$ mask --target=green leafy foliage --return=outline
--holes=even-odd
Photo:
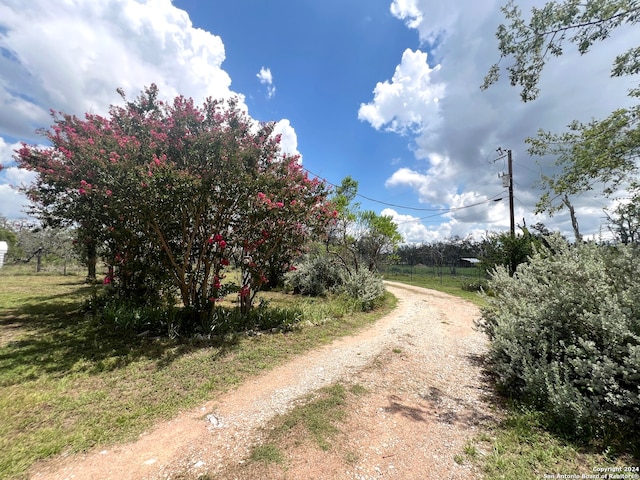
[[[261,300],[257,306],[246,313],[230,306],[215,305],[207,317],[196,315],[191,308],[179,308],[173,303],[142,305],[138,302],[129,302],[113,293],[109,295],[93,295],[84,307],[91,312],[102,322],[116,331],[134,335],[160,335],[172,338],[187,337],[197,334],[205,336],[235,334],[248,331],[264,331],[276,329],[280,331],[290,331],[303,319],[303,313],[301,308],[272,306],[265,300]]]
[[[633,0],[567,0],[559,2],[548,2],[541,8],[534,7],[528,20],[523,18],[521,9],[511,0],[501,9],[508,23],[499,26],[496,33],[499,43],[501,58],[510,58],[513,62],[506,67],[512,85],[522,87],[521,96],[523,101],[533,100],[539,96],[538,85],[542,71],[549,57],[563,55],[566,41],[575,44],[581,54],[586,53],[594,43],[607,39],[613,30],[624,24],[636,24],[640,19],[640,4]],[[612,75],[616,76],[637,73],[640,68],[640,48],[633,48],[615,58]],[[482,88],[485,89],[500,79],[500,66],[496,63],[489,70]]]
[[[557,236],[550,239],[550,248],[542,247],[511,277],[505,267],[494,269],[489,285],[492,295],[486,297],[488,305],[483,311],[482,325],[491,340],[490,357],[499,384],[504,392],[545,412],[550,426],[564,434],[584,439],[611,436],[631,439],[633,426],[640,420],[640,397],[638,389],[640,377],[640,279],[637,268],[640,252],[629,246],[605,247],[590,243],[571,246]]]
[[[373,310],[384,296],[385,290],[382,277],[367,269],[362,269],[357,272],[352,272],[342,271],[342,282],[339,290],[345,293],[357,302],[360,310],[365,311]]]
[[[568,197],[593,190],[607,196],[624,188],[636,197],[639,188],[637,159],[640,150],[639,105],[613,111],[607,118],[592,120],[587,123],[576,121],[570,122],[568,131],[560,134],[539,130],[537,137],[528,139],[530,154],[544,156],[555,155],[560,172],[542,176],[543,195],[537,205],[537,212],[547,212],[551,215],[565,207],[569,207],[576,238],[579,242],[577,222]],[[547,2],[542,8],[532,7],[529,18],[525,18],[515,1],[511,0],[501,9],[508,24],[499,25],[496,33],[499,43],[501,59],[510,59],[512,63],[506,66],[512,86],[521,86],[521,97],[524,102],[536,99],[540,93],[538,86],[541,74],[550,56],[561,56],[567,43],[575,44],[580,54],[586,54],[594,43],[606,40],[618,28],[624,25],[636,25],[640,20],[640,3],[636,0],[570,0]],[[617,56],[612,67],[612,76],[633,75],[640,71],[640,47],[634,47]],[[500,78],[500,66],[496,63],[490,69],[481,88],[486,89]],[[619,219],[619,212],[610,216],[614,230]],[[629,91],[631,98],[640,97],[640,91],[636,88]]]
[[[484,271],[491,271],[498,265],[506,266],[511,274],[515,272],[520,264],[527,262],[529,258],[534,252],[534,248],[542,243],[543,236],[532,232],[525,227],[521,227],[522,234],[513,236],[509,233],[503,232],[489,232],[485,238],[481,245],[482,251],[480,255],[480,260],[479,268]]]
[[[371,271],[376,271],[387,258],[392,258],[398,246],[403,239],[391,217],[377,214],[373,211],[361,211],[359,203],[354,201],[357,195],[358,182],[349,176],[343,179],[340,186],[336,187],[334,194],[331,199],[332,203],[336,209],[336,221],[329,225],[326,246],[327,251],[337,258],[349,272],[358,270],[364,266]]]
[[[294,293],[313,296],[322,296],[334,290],[341,282],[341,266],[332,256],[318,252],[313,254],[309,254],[300,262],[296,265],[295,269],[286,274],[286,283],[293,289]]]
[[[537,213],[546,211],[552,214],[563,208],[562,197],[566,195],[574,195],[584,192],[599,189],[601,194],[608,196],[623,188],[636,192],[638,188],[638,166],[637,159],[640,154],[640,104],[630,108],[616,110],[606,118],[585,123],[575,121],[570,124],[568,133],[556,134],[540,130],[537,136],[526,140],[529,145],[529,154],[537,156],[554,156],[560,172],[551,176],[543,176],[542,181],[544,193],[537,205]],[[640,96],[640,90],[631,93],[636,97]]]
[[[373,309],[384,296],[385,290],[382,277],[367,269],[349,270],[333,256],[325,252],[316,252],[315,254],[309,255],[297,265],[295,270],[287,273],[287,284],[297,293],[305,295],[320,296],[332,293],[339,294],[344,294],[357,304],[355,310],[366,311]]]
[[[607,214],[610,226],[610,230],[614,235],[617,241],[623,244],[636,244],[640,243],[640,194],[636,194],[629,202],[619,204],[615,209],[611,215]]]

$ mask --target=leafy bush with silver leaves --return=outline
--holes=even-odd
[[[485,295],[488,305],[483,311],[481,325],[490,338],[490,358],[500,387],[511,396],[546,413],[550,424],[562,433],[586,439],[610,435],[623,436],[632,435],[631,429],[640,422],[640,271],[640,251],[632,246],[609,247],[590,243],[571,246],[559,237],[551,237],[549,247],[540,248],[528,264],[522,264],[514,276],[510,277],[506,268],[500,266],[494,270],[488,286],[491,296]]]
[[[304,295],[318,296],[322,296],[333,290],[335,287],[341,283],[341,267],[330,256],[321,254],[309,254],[305,256],[303,261],[296,265],[296,269],[289,272],[285,275],[285,282],[288,287],[292,288],[294,292]]]
[[[322,254],[313,254],[305,257],[303,261],[296,265],[296,269],[286,274],[285,278],[286,284],[296,292],[304,295],[321,296],[330,293],[344,294],[356,301],[358,310],[366,311],[374,308],[385,293],[384,285],[381,277],[365,268],[347,270],[341,263],[335,261],[330,255]]]
[[[357,301],[362,311],[367,311],[374,308],[385,293],[385,288],[382,278],[369,270],[361,268],[357,271],[348,272],[344,269],[341,274],[342,282],[340,290]]]

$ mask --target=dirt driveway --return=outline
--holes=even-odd
[[[73,457],[58,459],[36,466],[31,478],[43,479],[118,480],[129,479],[212,478],[353,479],[472,479],[481,476],[469,465],[456,463],[465,445],[495,415],[488,402],[491,392],[481,372],[480,359],[486,348],[485,336],[474,329],[474,320],[479,317],[478,308],[469,302],[435,291],[388,282],[387,287],[399,300],[397,308],[368,329],[296,358],[264,375],[248,381],[233,391],[157,426],[133,443]],[[252,446],[259,442],[263,426],[276,415],[288,411],[304,395],[338,381],[363,385],[368,393],[350,407],[335,448],[325,451],[302,444],[288,448],[286,465],[257,465],[241,469]],[[344,451],[354,453],[345,459]]]

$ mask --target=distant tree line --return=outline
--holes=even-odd
[[[396,263],[413,266],[422,265],[439,269],[440,272],[455,275],[458,268],[474,265],[483,271],[488,272],[500,265],[507,267],[512,274],[516,271],[517,266],[527,261],[537,247],[544,244],[546,237],[550,235],[549,231],[543,224],[539,223],[530,228],[525,225],[520,226],[518,233],[514,236],[507,232],[487,232],[483,238],[475,239],[471,237],[463,238],[456,236],[436,242],[419,244],[404,244],[395,251]],[[464,259],[475,259],[479,262],[472,262]]]

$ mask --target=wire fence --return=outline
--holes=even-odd
[[[439,279],[442,281],[446,278],[455,278],[461,280],[478,281],[487,277],[482,269],[474,266],[442,265],[425,265],[421,264],[415,265],[400,265],[387,265],[384,269],[383,274],[387,277],[396,277],[423,278],[427,277]]]

